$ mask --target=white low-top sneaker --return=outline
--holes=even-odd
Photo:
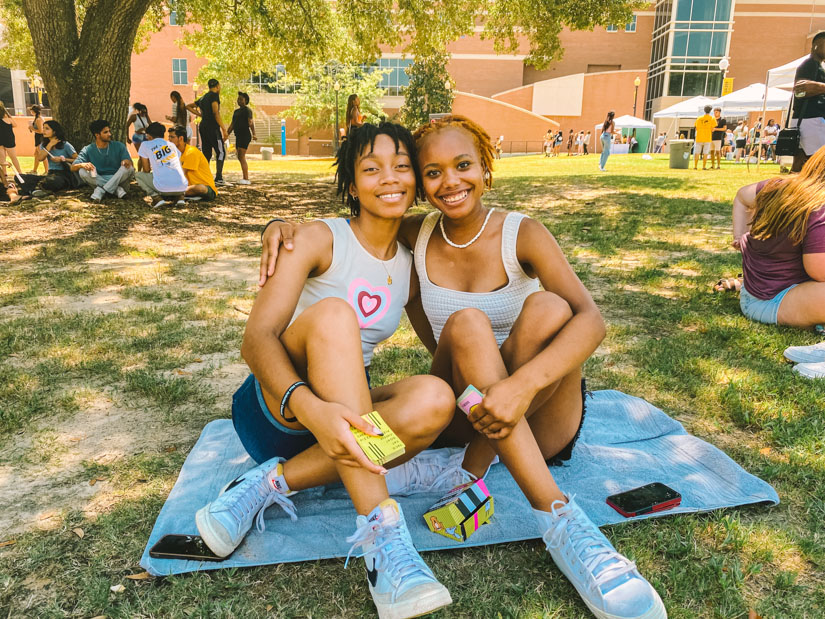
[[[657,592],[639,573],[634,563],[618,553],[599,529],[578,506],[571,495],[566,504],[555,500],[551,512],[533,510],[543,533],[542,538],[555,563],[577,590],[582,599],[593,614],[601,619],[666,619],[667,613]]]
[[[356,521],[357,531],[346,540],[354,545],[348,555],[347,562],[355,549],[360,547],[363,553],[370,591],[380,619],[405,619],[429,613],[452,603],[450,593],[437,579],[418,553],[413,544],[400,506],[392,499],[386,499],[367,516],[359,515]]]
[[[825,361],[812,363],[800,363],[793,368],[793,371],[806,378],[811,379],[818,379],[825,378]]]
[[[385,478],[389,494],[395,496],[407,496],[412,494],[428,492],[439,492],[443,494],[461,484],[476,479],[473,475],[462,469],[465,450],[457,448],[441,448],[423,451],[399,466],[391,468]]]
[[[816,363],[825,361],[825,342],[820,342],[815,344],[806,346],[792,346],[787,348],[784,352],[785,358],[795,363]]]

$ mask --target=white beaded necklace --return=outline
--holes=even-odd
[[[444,229],[443,222],[444,217],[443,213],[439,219],[439,224],[440,230],[445,241],[451,246],[455,248],[462,249],[467,247],[474,243],[482,234],[495,208],[490,208],[481,228],[475,236],[468,242],[464,244],[457,244],[453,242],[448,238]]]

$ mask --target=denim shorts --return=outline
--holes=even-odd
[[[240,440],[247,453],[259,464],[277,456],[288,460],[315,444],[317,440],[309,430],[300,430],[289,428],[280,423],[269,410],[264,399],[260,385],[255,376],[251,373],[233,396],[232,415],[233,425]],[[368,386],[370,382],[369,371],[365,369]]]
[[[743,284],[740,293],[740,307],[743,314],[748,318],[755,321],[767,324],[777,324],[778,311],[781,303],[786,294],[799,284],[794,284],[781,291],[771,299],[765,300],[759,299],[747,292]]]

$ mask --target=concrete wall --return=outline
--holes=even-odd
[[[522,86],[492,95],[491,98],[528,110],[532,110],[533,98],[533,84],[525,86]]]
[[[33,120],[33,116],[14,116],[13,120],[15,124],[14,131],[16,146],[15,148],[17,156],[33,156],[34,152],[34,134],[29,132],[28,127]],[[74,144],[76,151],[80,149]],[[24,169],[24,172],[28,170]]]
[[[467,93],[457,92],[453,105],[453,113],[469,117],[483,127],[494,141],[500,135],[504,136],[504,152],[540,152],[543,135],[549,129],[558,129],[558,124],[554,121],[507,103]]]

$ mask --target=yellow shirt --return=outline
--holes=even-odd
[[[202,184],[211,187],[217,196],[217,191],[208,162],[202,153],[198,149],[191,145],[187,144],[180,158],[181,165],[184,170],[188,181],[190,185]]]
[[[713,116],[706,114],[697,119],[695,122],[696,134],[696,143],[712,142],[712,131],[717,127],[717,121]]]

